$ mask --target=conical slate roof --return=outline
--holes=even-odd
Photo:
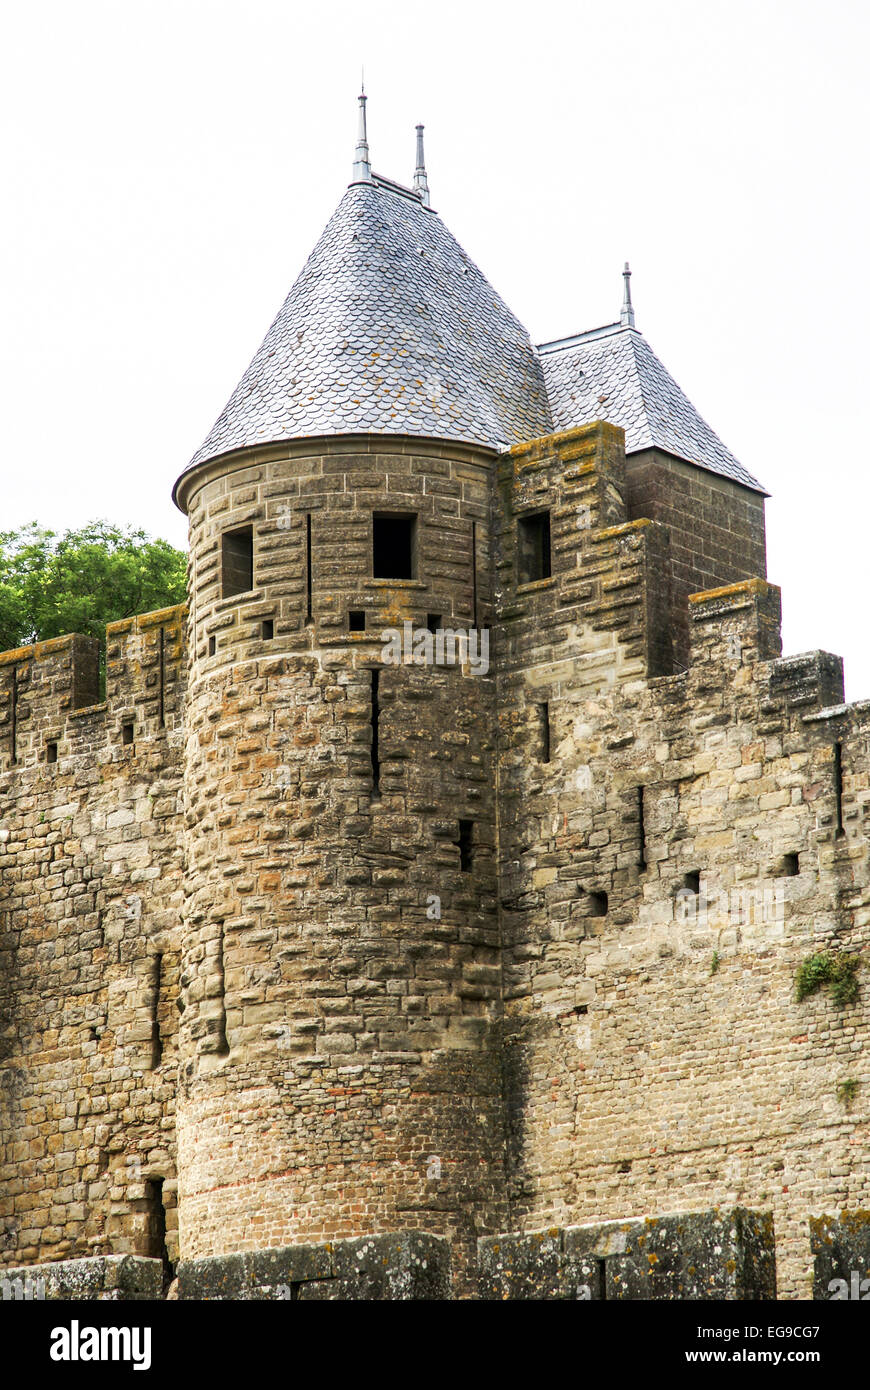
[[[541,366],[527,333],[441,221],[415,194],[377,177],[349,186],[236,390],[189,467],[233,449],[290,438],[355,432],[400,433],[472,442],[499,447],[550,432],[550,416]]]
[[[364,177],[348,188],[238,386],[185,473],[202,462],[240,448],[308,436],[362,433],[402,434],[468,442],[498,448],[603,419],[624,428],[627,453],[654,446],[757,491],[764,491],[703,420],[635,327],[628,296],[621,323],[534,348],[526,331],[420,194],[371,173],[364,162]]]
[[[731,453],[696,410],[636,328],[615,324],[579,336],[539,346],[549,397],[554,430],[561,430],[602,418],[625,429],[627,454],[653,446],[761,492],[762,487]]]

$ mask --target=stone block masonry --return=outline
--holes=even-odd
[[[687,522],[665,509],[663,461],[642,476],[626,464],[622,431],[600,422],[502,450],[390,434],[266,443],[203,462],[178,484],[190,521],[189,605],[116,623],[108,630],[106,702],[97,704],[96,644],[75,636],[0,655],[0,1266],[12,1269],[87,1258],[152,1260],[165,1290],[177,1272],[180,1297],[271,1297],[279,1284],[300,1298],[439,1296],[455,1295],[477,1296],[480,1247],[488,1297],[569,1297],[578,1280],[615,1297],[774,1296],[769,1213],[775,1223],[777,1295],[802,1298],[853,1255],[845,1234],[825,1269],[821,1219],[848,1231],[870,1205],[867,942],[870,929],[870,705],[844,705],[841,662],[825,652],[781,657],[778,590],[763,577],[759,504],[732,483],[687,475]],[[383,663],[382,631],[404,626],[488,629],[491,668]],[[717,512],[715,544],[684,554],[707,507]],[[709,1263],[719,1236],[734,1266]],[[799,971],[819,986],[798,999]],[[654,506],[639,514],[644,477]]]
[[[174,1118],[182,855],[182,694],[186,673],[183,607],[115,624],[107,632],[107,702],[84,704],[97,694],[97,644],[88,638],[64,638],[0,655],[0,1033],[0,1258],[4,1264],[87,1255],[151,1255],[158,1246],[177,1256]]]
[[[183,1300],[391,1300],[448,1299],[451,1295],[450,1245],[446,1240],[418,1232],[398,1233],[392,1235],[274,1249],[247,1254],[209,1257],[182,1263],[179,1269],[179,1298]]]
[[[624,1301],[773,1300],[776,1296],[774,1232],[771,1214],[735,1210],[679,1214],[640,1221],[619,1221],[482,1239],[479,1245],[480,1297],[486,1299]]]
[[[0,1287],[4,1298],[83,1302],[96,1301],[127,1302],[152,1301],[162,1298],[163,1268],[160,1260],[127,1255],[86,1257],[21,1268],[4,1267],[0,1276]]]

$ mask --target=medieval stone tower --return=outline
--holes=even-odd
[[[868,933],[868,706],[843,705],[841,662],[823,653],[780,658],[778,590],[765,581],[764,491],[698,415],[635,326],[627,266],[620,322],[537,348],[431,207],[421,137],[411,189],[371,172],[362,97],[354,177],[240,384],[174,491],[190,522],[189,604],[109,627],[106,702],[97,703],[95,643],[75,636],[0,655],[0,1258],[13,1274],[44,1265],[54,1296],[141,1296],[170,1285],[183,1297],[330,1296],[805,1297],[842,1264],[868,1259],[867,994],[859,973]]]

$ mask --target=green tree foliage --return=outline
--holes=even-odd
[[[105,644],[105,624],[184,601],[186,590],[186,556],[161,539],[153,540],[143,530],[116,527],[97,520],[80,529],[57,534],[33,522],[15,531],[0,532],[0,651],[75,632],[96,637]]]

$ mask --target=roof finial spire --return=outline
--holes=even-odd
[[[632,304],[630,282],[631,274],[629,263],[625,262],[623,274],[624,284],[624,295],[620,318],[620,325],[635,328],[635,314]]]
[[[423,124],[416,124],[416,165],[413,183],[413,188],[420,198],[424,206],[430,206],[430,196],[425,166],[423,134],[424,128]]]
[[[359,103],[359,117],[357,142],[353,167],[353,177],[352,182],[372,182],[372,176],[367,137],[366,106],[367,98],[364,92],[364,73],[363,75],[363,89],[358,99]]]

